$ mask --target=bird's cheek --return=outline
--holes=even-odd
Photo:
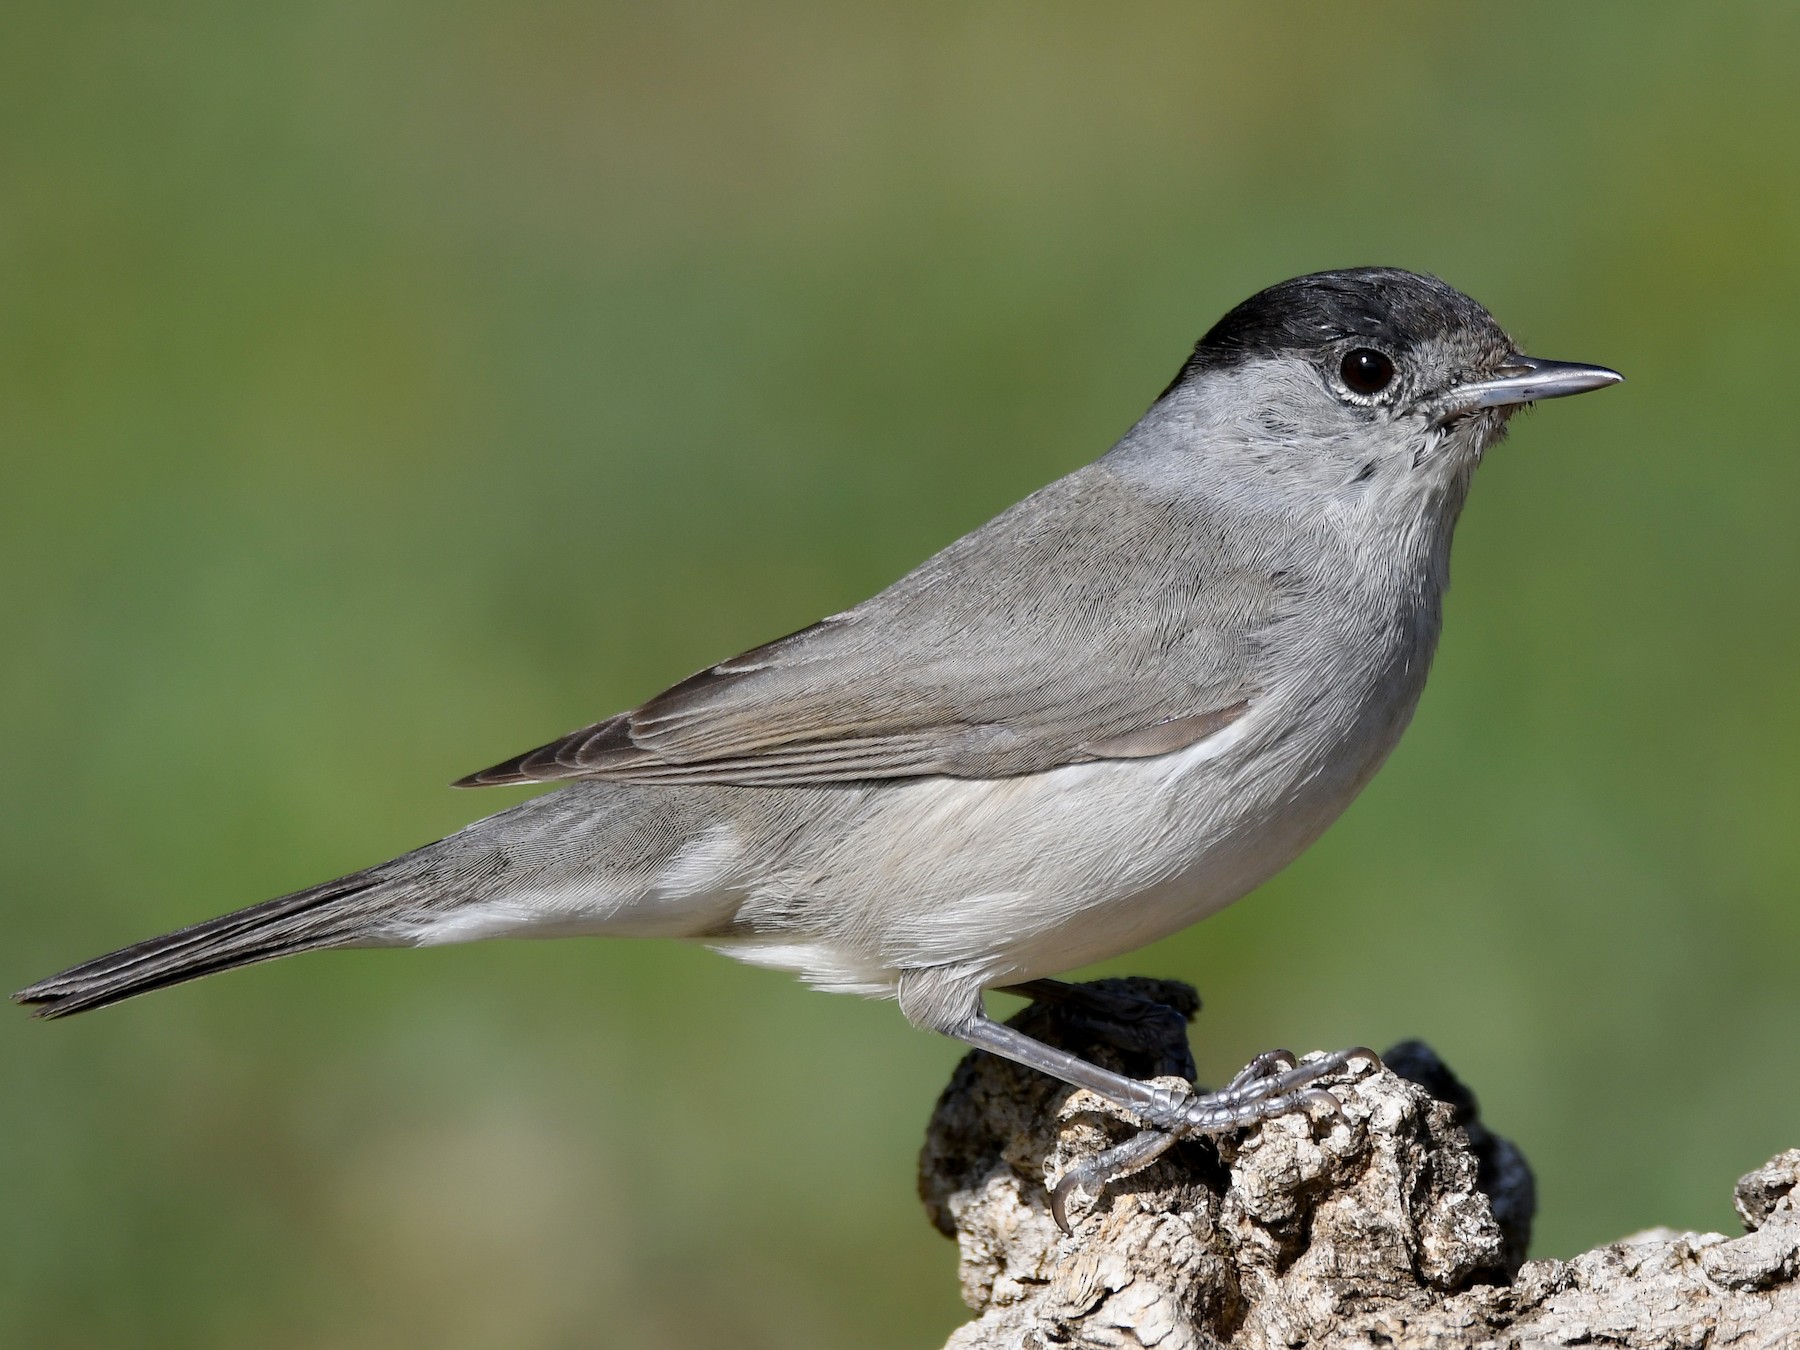
[[[1421,438],[1414,451],[1413,462],[1415,470],[1424,470],[1467,467],[1478,463],[1486,449],[1504,436],[1504,419],[1496,419],[1488,412],[1484,411],[1455,418],[1430,429]]]

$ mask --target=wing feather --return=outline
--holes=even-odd
[[[665,783],[807,785],[917,776],[1006,777],[1086,760],[1164,755],[1216,732],[1242,716],[1259,691],[1258,654],[1291,607],[1279,570],[1220,570],[1216,524],[1200,502],[1156,499],[1107,470],[1105,460],[1050,486],[962,539],[865,604],[738,655],[677,683],[643,704],[465,778],[458,787],[592,778]]]

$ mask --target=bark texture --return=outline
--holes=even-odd
[[[979,1052],[960,1063],[931,1120],[921,1160],[920,1192],[933,1223],[960,1245],[962,1296],[977,1316],[952,1336],[945,1350],[1059,1350],[1070,1347],[1239,1350],[1595,1346],[1650,1350],[1765,1350],[1800,1346],[1800,1149],[1785,1152],[1739,1182],[1736,1198],[1745,1236],[1650,1230],[1568,1260],[1524,1261],[1534,1203],[1531,1173],[1519,1151],[1481,1126],[1473,1097],[1420,1042],[1393,1047],[1380,1070],[1357,1064],[1328,1085],[1344,1107],[1341,1118],[1286,1115],[1235,1137],[1179,1144],[1148,1168],[1070,1204],[1071,1236],[1052,1221],[1047,1191],[1071,1164],[1132,1137],[1136,1120],[1092,1096]],[[1029,1033],[1136,1077],[1163,1074],[1187,1062],[1184,1021],[1199,1008],[1193,990],[1174,981],[1103,981],[1165,1003],[1183,1016],[1146,1019],[1129,1038],[1059,1006],[1031,1004],[1012,1021]]]

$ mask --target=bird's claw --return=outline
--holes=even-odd
[[[1232,1078],[1224,1090],[1229,1091],[1239,1089],[1254,1081],[1266,1077],[1275,1072],[1294,1068],[1298,1061],[1291,1051],[1284,1049],[1278,1049],[1260,1053]]]
[[[1173,1131],[1146,1129],[1121,1144],[1072,1165],[1050,1191],[1051,1213],[1059,1228],[1067,1235],[1073,1232],[1067,1216],[1067,1201],[1077,1188],[1097,1196],[1112,1182],[1146,1167],[1180,1140],[1181,1135]]]
[[[1050,1191],[1051,1216],[1066,1235],[1073,1232],[1067,1214],[1068,1200],[1078,1188],[1097,1198],[1108,1185],[1149,1165],[1185,1136],[1231,1133],[1295,1111],[1329,1117],[1333,1125],[1347,1121],[1342,1103],[1332,1091],[1313,1085],[1360,1058],[1379,1068],[1381,1059],[1366,1047],[1352,1047],[1302,1063],[1284,1049],[1259,1054],[1222,1089],[1214,1093],[1190,1094],[1151,1118],[1151,1127],[1121,1144],[1072,1165]]]

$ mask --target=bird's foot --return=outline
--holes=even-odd
[[[1050,1196],[1052,1216],[1065,1234],[1072,1231],[1067,1215],[1068,1200],[1077,1189],[1097,1198],[1108,1185],[1149,1165],[1183,1138],[1235,1132],[1295,1111],[1326,1114],[1335,1120],[1343,1118],[1343,1106],[1329,1090],[1315,1085],[1361,1058],[1377,1068],[1381,1060],[1366,1047],[1353,1047],[1299,1062],[1285,1049],[1259,1054],[1223,1088],[1210,1093],[1169,1093],[1166,1100],[1137,1111],[1150,1125],[1128,1141],[1070,1166],[1053,1188]]]

